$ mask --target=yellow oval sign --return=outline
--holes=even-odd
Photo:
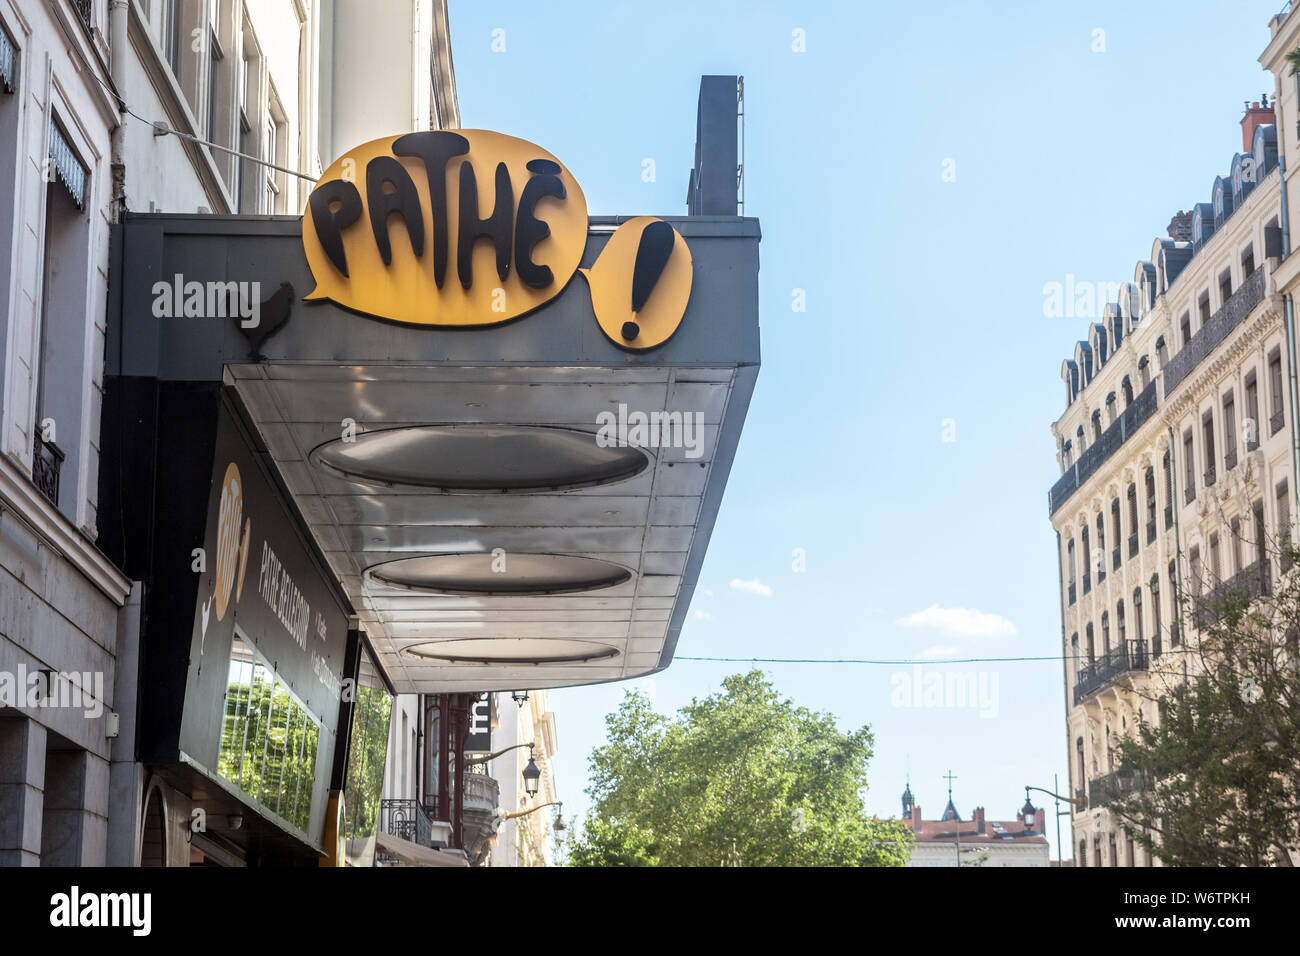
[[[316,286],[306,300],[331,300],[348,309],[401,323],[436,326],[478,326],[498,324],[533,311],[558,295],[577,270],[586,243],[588,222],[585,195],[569,171],[549,152],[518,138],[483,130],[422,131],[372,141],[346,152],[327,169],[310,196],[303,220],[303,246]]]

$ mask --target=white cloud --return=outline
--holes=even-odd
[[[1000,615],[967,608],[946,608],[932,605],[926,609],[895,620],[896,625],[908,628],[927,628],[936,630],[953,637],[1007,637],[1016,635],[1015,623]]]
[[[927,648],[921,652],[919,656],[924,659],[930,659],[950,657],[958,652],[957,647],[935,645]]]
[[[712,614],[706,611],[700,610],[695,610],[695,618],[704,621],[709,621],[713,620]]]
[[[772,589],[767,585],[763,584],[757,577],[749,580],[744,580],[737,578],[733,578],[729,584],[732,589],[760,595],[766,598],[771,597],[772,593]]]
[[[714,596],[714,592],[710,589],[704,589],[702,593],[707,598],[711,598]]]

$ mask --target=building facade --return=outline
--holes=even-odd
[[[913,867],[1050,867],[1050,846],[1044,831],[1045,813],[1027,802],[1015,820],[999,821],[987,820],[983,806],[976,807],[970,820],[963,822],[950,794],[943,815],[937,820],[923,820],[921,806],[915,804],[909,782],[902,797],[902,820],[910,826],[915,845],[907,865]]]
[[[1159,700],[1195,672],[1197,627],[1205,608],[1228,591],[1268,595],[1284,571],[1276,545],[1291,535],[1296,499],[1295,351],[1286,295],[1289,268],[1282,124],[1275,111],[1290,84],[1277,83],[1274,93],[1247,104],[1241,122],[1241,149],[1212,182],[1206,200],[1177,215],[1095,323],[1062,366],[1067,409],[1053,426],[1062,476],[1049,492],[1049,508],[1058,537],[1073,847],[1077,866],[1144,866],[1158,863],[1127,836],[1106,806],[1139,783],[1117,763],[1116,745],[1142,721],[1159,721]],[[1277,53],[1269,69],[1289,68]]]
[[[156,860],[160,832],[172,833],[170,863],[187,864],[191,808],[180,804],[146,811],[149,796],[168,792],[139,759],[136,720],[143,588],[102,547],[99,502],[112,225],[129,211],[298,215],[314,178],[353,137],[459,125],[445,4],[338,0],[58,0],[48,3],[5,0],[0,9],[0,167],[12,195],[0,207],[0,523],[0,754],[0,864],[130,864]]]

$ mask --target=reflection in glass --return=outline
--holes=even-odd
[[[310,823],[320,728],[316,719],[246,642],[236,636],[232,649],[217,765],[218,773],[265,807],[305,833]]]
[[[374,851],[393,701],[363,645],[353,715],[344,803],[345,815],[343,826],[348,863],[355,866],[373,866]]]

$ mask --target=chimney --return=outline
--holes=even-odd
[[[1247,153],[1252,150],[1253,140],[1255,131],[1258,126],[1276,123],[1272,106],[1268,105],[1268,96],[1264,94],[1262,102],[1253,102],[1247,103],[1244,116],[1241,121],[1243,146],[1242,151]]]
[[[911,828],[914,833],[919,833],[922,829],[922,824],[921,809],[919,805],[914,805],[912,809],[911,820]]]
[[[1037,808],[1035,815],[1035,830],[1041,835],[1045,835],[1045,810],[1042,808]]]
[[[1192,213],[1180,210],[1170,221],[1168,228],[1168,235],[1177,242],[1190,242],[1192,238]]]
[[[974,819],[976,832],[982,834],[985,832],[985,809],[981,806],[974,808]]]

